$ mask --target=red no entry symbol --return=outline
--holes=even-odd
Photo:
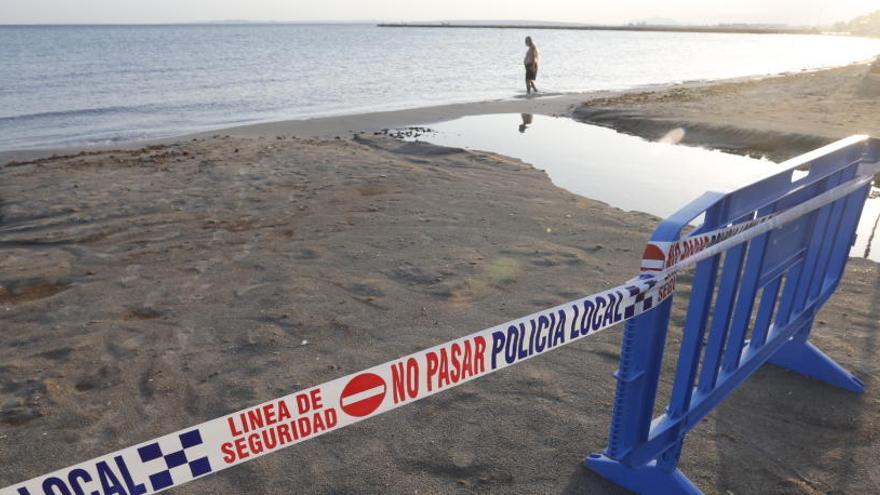
[[[368,415],[375,411],[382,403],[385,397],[387,389],[386,384],[383,378],[373,373],[363,373],[350,380],[343,390],[340,399],[340,404],[343,411],[350,416],[359,417],[363,417]]]

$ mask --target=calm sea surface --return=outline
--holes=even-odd
[[[190,25],[182,26],[112,26],[0,27],[0,150],[117,142],[159,137],[248,123],[511,97],[521,93],[523,37],[530,33],[543,53],[538,85],[544,92],[568,92],[629,87],[646,84],[755,75],[846,64],[880,54],[880,40],[815,36],[561,31],[405,29],[385,29],[364,25],[317,26],[287,25]]]

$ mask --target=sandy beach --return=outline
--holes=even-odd
[[[531,165],[493,154],[402,142],[376,133],[393,126],[420,125],[465,115],[508,112],[565,115],[653,139],[684,127],[684,143],[779,158],[798,154],[845,135],[880,132],[877,98],[863,96],[866,65],[750,81],[682,85],[623,93],[567,95],[249,126],[112,150],[22,152],[0,154],[0,343],[0,487],[392,359],[625,281],[636,273],[641,250],[659,218],[622,210],[561,190]],[[374,419],[175,489],[172,493],[521,493],[616,494],[625,492],[582,467],[583,456],[606,447],[621,333],[613,328],[590,339]],[[852,260],[840,289],[818,318],[813,341],[867,383],[865,395],[857,396],[776,368],[765,367],[688,436],[680,468],[708,494],[872,494],[880,490],[878,364],[877,332],[880,319],[880,270],[868,260]],[[686,298],[676,298],[675,322],[681,323]],[[683,277],[680,293],[687,294],[689,277]]]

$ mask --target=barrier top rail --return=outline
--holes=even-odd
[[[742,187],[730,193],[707,192],[660,222],[651,238],[651,242],[674,241],[680,239],[683,231],[691,222],[711,209],[726,205],[728,218],[738,219],[748,214],[759,210],[778,200],[781,194],[787,194],[812,186],[836,174],[849,172],[852,177],[870,174],[870,170],[858,172],[858,165],[865,163],[877,163],[880,159],[880,140],[864,135],[855,135],[840,140],[823,147],[793,158],[780,164],[783,169],[767,178]],[[713,228],[709,223],[705,223],[688,235],[694,236]],[[805,176],[795,177],[799,173],[808,172]]]

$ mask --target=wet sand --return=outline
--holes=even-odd
[[[397,141],[368,133],[330,138],[291,137],[293,128],[266,127],[141,148],[95,152],[0,167],[0,487],[316,384],[624,281],[635,273],[642,246],[659,219],[625,211],[561,190],[530,165],[496,155]],[[581,466],[584,455],[605,448],[621,332],[613,328],[590,339],[371,420],[176,489],[172,493],[625,493]],[[840,290],[818,318],[814,341],[865,381],[868,392],[859,397],[779,369],[765,367],[689,435],[680,466],[706,493],[876,493],[880,479],[878,453],[877,336],[880,302],[877,264],[853,259]],[[680,332],[671,331],[664,397]],[[677,297],[674,321],[680,324],[686,299]]]

